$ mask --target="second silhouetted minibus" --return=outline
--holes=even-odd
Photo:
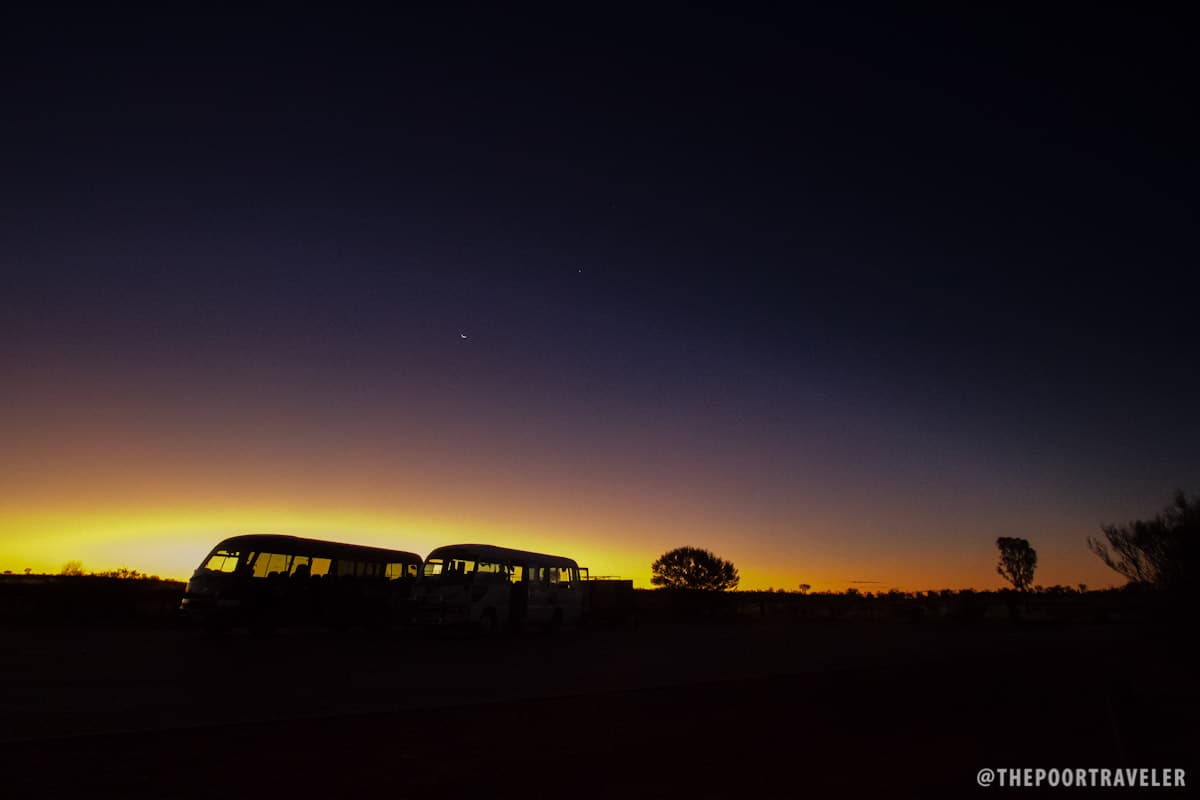
[[[518,629],[529,625],[552,629],[579,622],[584,608],[584,574],[574,559],[483,544],[458,544],[436,548],[425,560],[416,592],[415,622],[429,625],[471,625],[489,631],[502,627]]]

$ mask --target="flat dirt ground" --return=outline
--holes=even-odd
[[[983,767],[1177,767],[1192,768],[1198,748],[1195,668],[1172,635],[1124,625],[1071,626],[830,623],[658,625],[493,638],[295,631],[264,639],[236,634],[215,638],[180,629],[5,629],[0,657],[0,790],[12,797],[563,797],[636,797],[916,796],[1002,792],[977,788],[975,775]]]

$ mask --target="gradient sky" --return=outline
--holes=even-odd
[[[1194,52],[1181,21],[1110,10],[1058,19],[956,10],[899,16],[829,11],[805,15],[587,10],[516,16],[466,7],[439,14],[347,10],[178,14],[70,9],[6,19],[0,44],[4,113],[0,123],[0,569],[57,571],[68,559],[185,577],[217,539],[245,531],[295,533],[420,551],[463,540],[572,554],[596,574],[620,574],[646,586],[654,557],[679,544],[707,547],[737,563],[746,588],[925,588],[997,587],[995,538],[1026,536],[1040,553],[1037,584],[1119,582],[1084,546],[1100,525],[1155,514],[1177,489],[1200,490],[1196,308]]]

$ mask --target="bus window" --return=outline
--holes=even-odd
[[[407,565],[407,576],[411,578],[417,578],[419,565],[411,563]]]
[[[359,567],[357,573],[359,577],[368,578],[378,578],[384,576],[384,564],[376,562],[359,562]]]
[[[216,551],[210,557],[204,565],[204,569],[217,572],[233,573],[238,565],[238,553],[227,551]]]
[[[404,563],[395,562],[387,564],[386,571],[386,577],[393,580],[411,576],[415,574],[415,564],[413,569],[407,571]]]
[[[329,573],[331,565],[331,560],[327,558],[312,558],[310,568],[310,576],[317,577],[324,576]]]
[[[310,558],[306,556],[294,556],[290,570],[290,575],[295,576],[299,573],[302,576],[309,575],[311,569]]]
[[[339,560],[336,565],[336,575],[339,577],[353,577],[360,572],[361,566],[360,562],[345,560]]]
[[[528,568],[529,576],[529,581],[533,583],[544,583],[546,580],[546,571],[544,567],[533,566]]]
[[[254,561],[253,574],[254,577],[268,577],[272,574],[277,573],[282,573],[286,574],[288,569],[289,556],[284,554],[264,553],[259,553]]]
[[[501,567],[498,563],[479,562],[476,569],[476,573],[497,574],[501,573]]]
[[[511,569],[509,577],[513,583],[519,583],[523,581],[524,577],[524,567],[520,565],[514,565]]]

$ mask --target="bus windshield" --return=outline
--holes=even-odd
[[[235,571],[237,567],[239,559],[239,552],[223,549],[218,549],[213,552],[202,566],[202,569],[208,570],[214,572],[224,572],[231,573]]]

